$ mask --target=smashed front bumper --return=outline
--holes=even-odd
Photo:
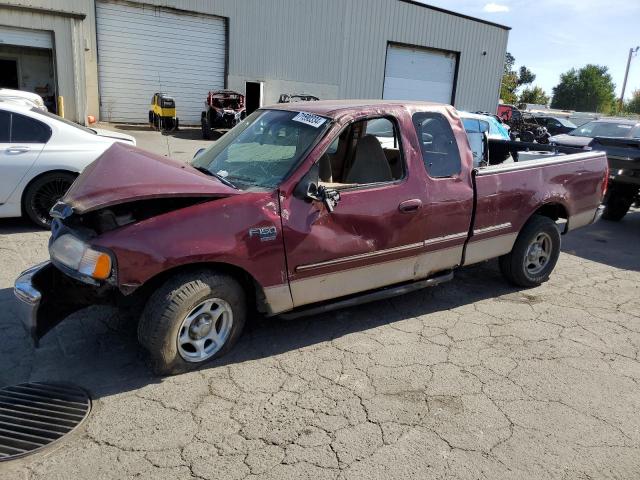
[[[107,286],[94,286],[83,283],[64,274],[49,261],[30,268],[22,273],[16,280],[14,284],[14,293],[18,300],[22,322],[37,348],[40,339],[54,327],[68,316],[81,309],[94,304],[105,304],[113,302],[113,291]]]
[[[20,274],[14,284],[14,293],[18,300],[19,312],[22,322],[27,331],[37,346],[39,337],[37,335],[37,317],[42,297],[41,292],[35,287],[33,278],[44,270],[52,267],[51,262],[44,262],[28,269]]]

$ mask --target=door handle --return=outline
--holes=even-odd
[[[422,205],[422,201],[419,199],[412,199],[401,202],[397,209],[402,213],[412,213],[416,212],[420,209]]]
[[[30,150],[29,147],[23,146],[11,146],[6,149],[6,151],[9,153],[24,153],[29,151]]]

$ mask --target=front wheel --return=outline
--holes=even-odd
[[[52,219],[49,212],[58,200],[64,195],[75,179],[75,175],[65,172],[52,172],[41,176],[31,183],[25,191],[23,199],[23,210],[27,217],[40,227],[45,228],[50,228]]]
[[[561,243],[560,234],[554,221],[547,217],[536,215],[529,220],[520,233],[511,252],[499,258],[499,263],[502,274],[510,282],[521,287],[535,287],[547,281],[557,262],[559,256]]]
[[[244,290],[236,280],[229,276],[203,270],[186,274],[181,274],[169,280],[151,295],[146,305],[138,327],[138,341],[148,352],[154,372],[158,374],[174,374],[194,369],[207,362],[228,352],[239,338],[244,327],[246,315],[246,300]]]

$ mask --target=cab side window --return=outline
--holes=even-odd
[[[28,117],[14,113],[12,115],[10,131],[11,139],[11,143],[46,143],[51,136],[51,129],[43,123]]]
[[[404,160],[400,146],[400,139],[398,127],[392,118],[380,117],[356,121],[347,126],[329,146],[319,160],[319,167],[321,184],[329,185],[334,188],[351,188],[363,185],[397,181],[405,176],[405,167]]]
[[[448,121],[441,115],[436,113],[416,113],[413,117],[414,124],[421,148],[424,163],[427,173],[432,177],[436,178],[451,177],[461,173],[461,161],[457,143],[450,125]]]

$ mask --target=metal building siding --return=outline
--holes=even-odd
[[[398,0],[137,0],[141,3],[226,17],[229,23],[229,78],[234,78],[234,87],[241,88],[246,80],[264,80],[268,90],[275,80],[288,80],[311,85],[333,85],[337,97],[378,98],[382,96],[387,41],[460,52],[456,94],[456,106],[472,110],[494,110],[497,104],[508,33],[506,29]],[[5,0],[9,3],[78,12],[87,14],[85,31],[89,41],[88,61],[93,63],[87,71],[95,70],[95,28],[94,0]],[[488,55],[481,56],[484,49]]]
[[[344,72],[340,93],[340,97],[379,98],[382,94],[384,79],[384,63],[387,41],[460,52],[455,103],[461,108],[495,110],[508,34],[508,30],[414,5],[388,0],[352,0],[348,2],[345,23],[351,26],[352,31],[347,33],[351,47],[344,50],[343,68]],[[488,51],[484,57],[482,51]]]
[[[255,80],[286,79],[313,84],[334,84],[340,98],[382,98],[387,41],[454,51],[460,54],[456,93],[456,106],[472,110],[494,110],[497,104],[508,33],[506,29],[397,0],[217,0],[144,0],[148,3],[229,17],[229,75]]]

